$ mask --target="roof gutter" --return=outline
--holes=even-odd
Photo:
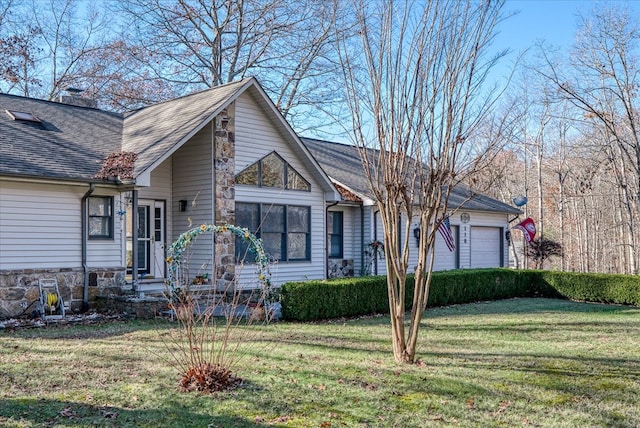
[[[81,234],[82,236],[81,241],[83,277],[84,284],[83,289],[83,293],[82,312],[86,312],[89,307],[88,299],[89,301],[89,275],[87,261],[88,219],[88,215],[87,199],[95,191],[95,183],[90,183],[89,188],[82,198],[81,203]]]

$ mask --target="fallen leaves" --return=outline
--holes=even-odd
[[[495,417],[506,411],[506,410],[511,404],[512,403],[508,400],[504,400],[499,403],[499,409],[494,412],[493,413],[494,418]]]

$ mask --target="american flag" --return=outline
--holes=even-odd
[[[438,230],[445,242],[450,252],[455,250],[455,241],[452,232],[448,215],[447,214],[440,224]]]

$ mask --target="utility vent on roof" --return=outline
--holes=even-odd
[[[14,120],[29,122],[37,123],[41,123],[42,121],[36,116],[32,113],[24,112],[9,110],[5,110],[8,115]]]

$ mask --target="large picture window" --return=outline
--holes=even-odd
[[[113,217],[113,197],[88,197],[88,239],[113,239],[114,218]]]
[[[311,208],[306,206],[242,203],[235,203],[236,226],[247,228],[258,237],[262,239],[266,252],[272,260],[281,261],[307,261],[311,259],[310,242],[311,231],[310,226],[310,220]],[[255,255],[250,253],[247,244],[240,238],[236,238],[236,260],[252,261]]]
[[[344,242],[343,233],[343,212],[335,211],[329,211],[327,220],[329,240],[329,258],[343,258],[343,240]]]

